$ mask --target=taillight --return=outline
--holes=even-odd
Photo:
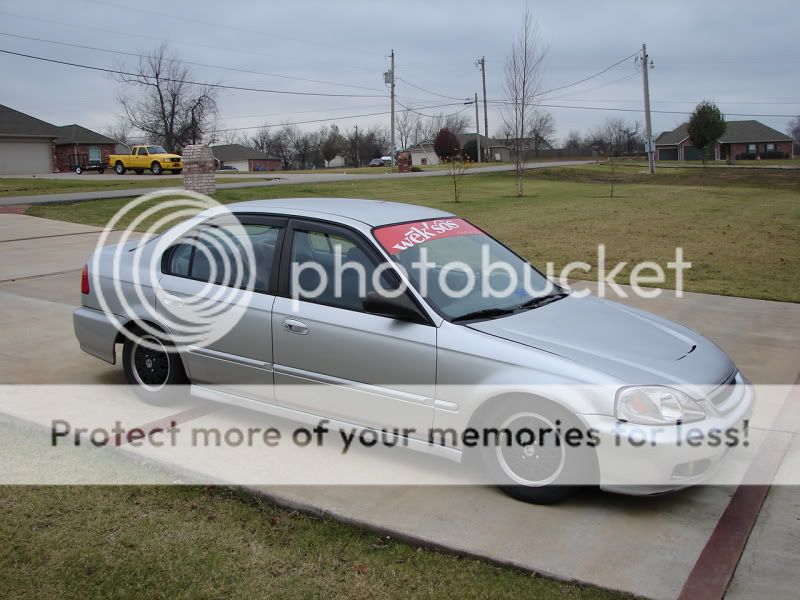
[[[90,292],[89,279],[88,268],[88,264],[83,267],[81,278],[81,293],[87,296]]]

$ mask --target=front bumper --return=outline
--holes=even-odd
[[[111,364],[116,364],[115,346],[118,331],[116,326],[104,312],[83,306],[73,311],[73,324],[76,337],[82,350],[87,353]]]
[[[581,415],[587,427],[596,431],[599,442],[596,448],[601,488],[608,491],[637,495],[665,493],[703,482],[713,475],[725,455],[745,440],[744,425],[754,411],[755,394],[751,384],[737,373],[737,399],[725,414],[718,413],[708,402],[704,403],[708,416],[701,421],[677,426],[651,426],[631,424],[618,421],[615,417],[596,415]]]

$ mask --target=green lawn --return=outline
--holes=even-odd
[[[182,186],[182,179],[171,177],[162,177],[142,175],[140,180],[134,180],[118,178],[113,175],[109,175],[103,180],[98,180],[83,178],[79,175],[75,175],[74,179],[22,178],[0,178],[0,197],[22,196],[57,193],[115,190],[138,188]],[[229,177],[220,176],[216,178],[217,183],[260,181],[270,179],[263,177]]]
[[[673,259],[676,245],[684,247],[684,258],[694,264],[685,275],[685,289],[691,291],[795,302],[800,299],[800,173],[744,170],[704,173],[695,169],[686,174],[661,172],[652,178],[633,167],[617,168],[614,198],[610,198],[610,168],[599,164],[585,167],[557,168],[531,171],[526,182],[526,196],[515,198],[512,173],[475,174],[462,178],[462,202],[453,204],[450,177],[287,185],[219,191],[216,197],[224,202],[262,198],[322,196],[376,198],[419,204],[455,212],[482,226],[539,266],[553,260],[557,269],[571,261],[584,260],[596,267],[597,243],[605,243],[608,266],[620,261],[631,263],[648,260],[664,265]],[[102,226],[123,204],[119,199],[68,204],[32,206],[27,214]],[[618,281],[625,282],[630,269],[626,267]],[[667,287],[674,285],[669,270]]]
[[[4,598],[241,598],[432,598],[499,598],[608,599],[625,597],[601,590],[551,581],[515,570],[416,547],[342,523],[281,508],[256,496],[230,488],[195,486],[0,486],[0,595]],[[0,424],[0,457],[21,454],[37,456],[51,469],[79,473],[97,467],[113,476],[114,468],[129,472],[144,468],[111,451],[87,449],[81,456],[50,450],[47,434]]]

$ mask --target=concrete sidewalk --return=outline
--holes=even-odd
[[[489,487],[382,487],[261,487],[258,491],[284,503],[319,512],[409,538],[560,578],[579,581],[654,598],[675,598],[726,507],[734,489],[726,487],[698,487],[667,496],[644,498],[625,497],[590,491],[557,506],[533,506],[518,502]],[[122,383],[122,371],[80,352],[72,332],[71,311],[79,301],[80,270],[96,242],[99,229],[19,215],[0,215],[0,243],[5,261],[0,262],[0,315],[5,325],[0,351],[0,383]],[[656,300],[624,299],[619,300],[687,324],[705,334],[731,354],[748,377],[757,383],[794,383],[800,364],[800,305],[689,293],[679,300],[669,291]],[[796,488],[777,488],[772,490],[757,522],[728,593],[728,598],[793,597],[800,586],[800,523]],[[239,417],[242,423],[261,423],[266,417],[242,411]],[[120,406],[120,410],[136,410],[135,404]],[[197,418],[202,423],[214,415]]]
[[[326,174],[298,174],[290,172],[274,172],[272,180],[225,183],[217,184],[216,188],[220,190],[259,187],[268,187],[278,185],[328,183],[351,181],[400,178],[405,179],[448,176],[447,170],[437,170],[412,173],[355,174],[338,173]],[[169,188],[155,187],[153,188],[134,188],[123,190],[93,191],[6,197],[0,198],[0,206],[58,203],[69,203],[100,199],[129,198]],[[588,164],[593,161],[562,161],[554,162],[527,163],[525,169],[533,169]],[[504,165],[475,167],[467,171],[465,175],[509,171],[513,170],[514,166]],[[178,188],[183,189],[181,176],[172,176]]]

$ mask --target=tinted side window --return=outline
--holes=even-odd
[[[165,269],[171,275],[215,283],[221,285],[245,287],[252,276],[254,290],[263,292],[267,290],[271,274],[280,227],[262,224],[205,226],[186,236],[192,241],[178,244],[172,247]],[[247,250],[249,244],[252,248],[252,261],[250,260]]]
[[[373,277],[376,266],[372,259],[351,239],[342,235],[319,231],[295,229],[292,242],[290,278],[290,295],[308,301],[351,310],[362,310],[363,300],[367,293],[374,290]],[[338,276],[340,283],[336,285]],[[384,282],[386,288],[391,287]]]

